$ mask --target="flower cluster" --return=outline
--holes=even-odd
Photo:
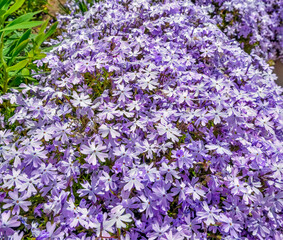
[[[196,4],[202,6],[216,22],[221,29],[231,38],[235,39],[240,42],[245,51],[262,57],[268,61],[283,57],[283,2],[279,0],[206,0],[195,0]]]
[[[189,1],[175,1],[163,3],[151,0],[117,1],[108,0],[94,5],[88,12],[63,18],[62,26],[66,28],[62,42],[44,60],[52,71],[48,76],[41,76],[39,86],[21,84],[22,92],[14,91],[1,97],[1,102],[17,105],[15,113],[7,122],[1,120],[0,139],[0,204],[1,208],[0,237],[11,239],[30,237],[38,239],[110,239],[132,240],[233,239],[282,239],[283,209],[282,179],[283,175],[282,152],[283,129],[282,88],[275,84],[275,75],[263,60],[252,58],[218,28],[203,9]]]

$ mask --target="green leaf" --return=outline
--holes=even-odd
[[[17,46],[12,53],[12,59],[25,49],[29,41],[29,39],[26,39]]]
[[[12,43],[5,52],[2,52],[5,54],[6,58],[10,59],[8,65],[11,65],[12,62],[17,55],[26,47],[28,43],[26,43],[30,40],[28,39],[31,33],[31,30],[29,29],[21,36],[19,40],[13,40]],[[22,44],[20,43],[25,42]],[[28,41],[26,41],[27,39]]]
[[[4,15],[6,12],[5,10],[0,9],[0,16]]]
[[[5,57],[6,58],[10,56],[12,52],[16,47],[17,45],[17,41],[5,41],[5,45],[3,50],[3,54]]]
[[[79,4],[79,8],[81,11],[83,13],[87,11],[87,7],[85,3],[80,2]]]
[[[4,67],[5,70],[7,66],[5,61],[4,58],[3,54],[4,42],[4,33],[1,34],[0,47],[0,60]]]
[[[34,78],[27,76],[24,77],[26,78],[33,82],[38,83],[38,80]]]
[[[34,48],[37,49],[38,49],[41,44],[44,40],[44,38],[45,34],[43,33],[39,34],[38,34],[34,41],[35,41],[35,45]]]
[[[43,34],[49,22],[49,19],[47,19],[42,25],[38,33],[39,34]]]
[[[46,54],[44,53],[39,53],[35,55],[34,60],[40,60],[46,57]]]
[[[44,41],[52,35],[56,30],[58,23],[57,21],[56,23],[55,23],[50,27],[45,36]]]
[[[23,76],[29,76],[30,74],[30,72],[28,68],[26,68],[22,69],[22,72],[21,72]]]
[[[46,34],[43,33],[37,36],[37,38],[35,40],[37,44],[37,46],[39,46],[48,38],[55,32],[58,24],[58,22],[57,22],[53,24],[46,33]]]
[[[17,43],[17,45],[18,45],[22,42],[28,39],[31,33],[31,29],[28,29],[21,37]]]
[[[4,10],[7,10],[11,2],[11,0],[0,0],[0,8]]]
[[[32,21],[30,22],[26,22],[18,24],[8,27],[4,28],[5,29],[0,30],[0,32],[7,31],[11,31],[21,29],[32,28],[40,25],[44,23],[43,21]]]
[[[25,0],[17,0],[15,4],[10,7],[6,12],[3,17],[4,19],[12,13],[19,9],[23,4]]]
[[[31,20],[33,16],[43,11],[35,11],[37,12],[29,13],[25,14],[21,16],[9,23],[6,27],[9,27],[20,23],[27,22]]]
[[[20,70],[26,66],[28,64],[29,60],[30,59],[25,59],[27,60],[23,60],[13,66],[7,68],[7,72],[15,71]]]
[[[36,38],[35,37],[35,42],[36,44],[35,49],[39,48],[39,47],[43,42],[45,40],[45,36],[44,32],[47,27],[48,23],[49,23],[49,19],[47,19],[41,27]]]
[[[24,83],[24,79],[23,79],[20,77],[17,77],[13,78],[9,83],[9,88],[13,87],[14,89],[15,86],[19,86],[23,81]]]

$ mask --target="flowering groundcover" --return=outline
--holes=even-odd
[[[274,60],[278,58],[282,60],[283,54],[283,2],[280,0],[195,0],[194,2],[198,5],[202,6],[216,22],[219,27],[231,38],[233,38],[240,42],[243,49],[252,55],[257,55],[262,57],[271,63]]]
[[[261,57],[252,57],[242,50],[239,44],[230,39],[221,31],[203,8],[188,1],[161,2],[148,0],[144,1],[109,1],[96,3],[87,13],[61,17],[61,25],[67,32],[63,34],[61,44],[39,64],[47,63],[51,71],[49,75],[40,77],[40,84],[36,86],[23,84],[21,92],[15,90],[1,97],[1,101],[17,105],[15,113],[7,122],[2,122],[0,134],[1,148],[0,182],[2,187],[0,195],[1,209],[0,236],[5,239],[110,239],[175,239],[282,239],[282,211],[283,203],[282,180],[283,169],[282,156],[283,125],[282,102],[282,88],[275,84],[276,76]]]

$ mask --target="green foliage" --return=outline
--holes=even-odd
[[[43,11],[38,11],[30,13],[25,13],[27,9],[33,9],[31,4],[39,1],[32,1],[18,0],[14,1],[10,0],[0,0],[0,93],[4,94],[11,88],[17,88],[21,83],[31,81],[36,81],[31,74],[32,70],[37,71],[37,67],[34,63],[35,60],[40,60],[46,56],[41,46],[45,40],[49,37],[56,31],[57,23],[54,24],[47,30],[49,19],[42,21],[34,21],[34,18]],[[36,34],[34,28],[41,26]],[[24,13],[24,15],[16,16],[19,12]],[[23,4],[28,4],[24,10],[20,11],[25,5]],[[46,0],[38,2],[46,3]]]
[[[74,1],[78,7],[78,12],[81,12],[83,14],[88,11],[89,7],[93,5],[94,2],[98,2],[102,0],[74,0]],[[71,10],[59,1],[57,2],[59,2],[59,6],[61,10],[67,14],[67,15],[71,13]]]
[[[93,5],[96,2],[100,2],[103,0],[75,0],[75,1],[78,6],[81,13],[84,14],[87,10],[88,12],[89,7]]]
[[[20,16],[26,14],[26,13],[35,12],[39,10],[43,11],[46,14],[48,14],[47,6],[48,4],[48,0],[25,0],[21,8],[16,11],[15,14],[15,15]],[[43,16],[43,15],[39,15],[38,18],[44,17]]]

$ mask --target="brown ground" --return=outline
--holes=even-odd
[[[279,61],[276,61],[275,65],[275,69],[274,71],[275,73],[278,77],[277,84],[283,87],[283,63]]]
[[[66,0],[48,0],[48,4],[47,7],[50,15],[55,16],[59,11],[60,13],[60,3],[63,4],[67,3],[66,2]]]

